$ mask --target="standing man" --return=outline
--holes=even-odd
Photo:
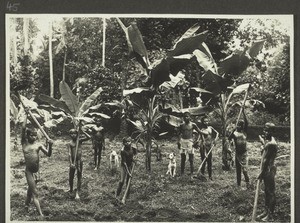
[[[194,150],[193,143],[194,145],[193,138],[193,130],[196,130],[198,133],[198,137],[196,141],[196,142],[199,141],[200,135],[201,137],[201,132],[200,130],[195,123],[191,122],[190,112],[185,112],[183,117],[184,123],[183,123],[179,126],[178,141],[178,148],[180,149],[181,159],[181,175],[185,174],[184,173],[186,157],[187,153],[189,157],[191,175],[193,174],[194,168],[193,162],[194,158]]]
[[[41,216],[43,215],[38,198],[38,193],[35,178],[35,174],[37,174],[39,170],[39,152],[41,151],[49,157],[52,155],[52,144],[53,144],[52,140],[47,141],[48,149],[44,148],[46,147],[40,143],[36,142],[37,136],[37,131],[34,129],[26,128],[27,120],[27,115],[22,125],[22,137],[21,141],[25,162],[26,167],[25,172],[27,183],[28,184],[27,197],[25,202],[25,206],[27,210],[32,199],[38,211]],[[28,108],[25,108],[27,114]]]
[[[267,124],[266,122],[263,136],[259,136],[260,140],[263,145],[262,164],[260,173],[257,180],[263,180],[265,189],[265,209],[262,214],[257,217],[263,221],[273,221],[273,218],[276,201],[275,188],[275,184],[276,166],[274,165],[274,161],[276,157],[278,149],[277,143],[273,135],[275,124],[268,122]]]
[[[241,184],[241,172],[243,172],[247,188],[251,187],[250,186],[249,181],[248,170],[247,172],[248,167],[248,163],[247,144],[247,140],[248,122],[243,108],[242,110],[244,121],[242,120],[239,121],[236,128],[231,134],[228,138],[229,141],[234,140],[235,148],[236,149],[235,156],[236,171],[237,181],[237,185],[240,186]]]
[[[216,142],[219,136],[219,133],[211,126],[209,126],[208,118],[205,115],[201,120],[202,126],[200,132],[201,130],[202,136],[202,141],[200,145],[200,154],[202,162],[205,158],[206,157],[207,157],[203,164],[201,168],[201,172],[203,176],[204,175],[206,163],[207,163],[207,167],[209,178],[211,181],[212,179],[212,151],[210,151],[212,149]],[[210,152],[208,155],[209,150]]]

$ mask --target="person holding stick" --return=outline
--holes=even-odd
[[[181,159],[181,175],[185,174],[184,173],[185,167],[186,155],[188,154],[189,158],[191,175],[193,174],[194,168],[193,162],[194,160],[194,150],[193,143],[194,145],[193,134],[193,129],[194,131],[195,129],[198,134],[198,139],[197,137],[196,142],[198,142],[201,135],[201,131],[195,123],[191,121],[190,113],[185,111],[183,119],[185,121],[179,126],[178,139],[178,149],[180,149]]]
[[[234,140],[235,148],[236,152],[235,153],[236,177],[237,175],[237,184],[240,188],[241,182],[241,173],[242,171],[245,179],[247,189],[249,189],[250,188],[248,172],[247,170],[248,168],[248,164],[247,143],[247,139],[248,123],[247,118],[245,114],[244,108],[242,108],[242,111],[244,120],[239,120],[236,127],[233,131],[229,136],[228,139],[229,141]]]
[[[207,163],[207,167],[209,178],[211,181],[212,179],[212,151],[211,151],[216,142],[219,136],[219,133],[211,126],[209,126],[208,118],[205,116],[201,118],[201,120],[202,126],[200,130],[202,135],[202,140],[200,144],[200,153],[201,159],[203,163],[201,169],[201,174],[204,175],[206,163]]]
[[[26,116],[22,126],[22,137],[21,142],[26,166],[25,171],[26,178],[28,185],[27,196],[25,204],[27,210],[32,199],[40,215],[43,216],[38,197],[38,193],[35,178],[35,174],[37,174],[39,170],[39,152],[41,151],[49,157],[52,155],[52,148],[53,142],[51,139],[47,139],[48,148],[46,150],[45,146],[37,142],[36,143],[37,135],[37,131],[32,128],[26,128],[27,121],[27,114]],[[26,114],[29,112],[29,108],[25,108]]]
[[[121,177],[118,186],[115,196],[116,196],[116,199],[120,194],[126,178],[126,188],[130,180],[128,179],[132,177],[132,175],[131,175],[134,161],[134,157],[137,153],[137,150],[131,146],[131,139],[129,136],[128,138],[124,137],[123,140],[123,147],[121,150]],[[129,196],[129,189],[128,192],[126,196]]]
[[[85,137],[81,138],[79,138],[79,134],[77,130],[72,128],[69,132],[71,139],[72,140],[68,143],[69,159],[70,164],[69,173],[69,183],[70,189],[68,192],[72,193],[73,191],[73,183],[76,169],[77,171],[77,187],[75,199],[80,199],[79,194],[81,187],[82,174],[83,166],[82,155],[82,151],[81,146],[83,142],[89,140],[91,136],[87,135],[84,131]],[[80,127],[79,125],[79,129],[80,131]]]
[[[265,209],[262,214],[257,217],[263,221],[273,221],[275,205],[276,204],[275,185],[276,165],[275,167],[274,161],[276,157],[278,149],[277,143],[273,135],[275,125],[270,122],[266,122],[263,136],[260,136],[260,140],[263,145],[263,149],[261,169],[260,173],[257,179],[264,182],[265,202]]]

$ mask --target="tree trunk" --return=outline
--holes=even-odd
[[[105,67],[105,47],[106,47],[105,43],[106,37],[106,20],[105,18],[101,19],[103,20],[103,41],[102,56],[102,66]]]
[[[30,47],[29,40],[28,32],[29,28],[29,18],[24,18],[23,21],[23,27],[24,43],[24,55],[28,55],[29,47]]]
[[[62,76],[63,79],[61,80],[65,81],[65,68],[66,62],[67,52],[67,48],[65,47],[64,53],[64,57],[63,70],[63,78]]]
[[[50,78],[50,96],[53,97],[54,97],[54,84],[53,71],[53,67],[52,50],[52,23],[50,20],[49,29],[49,62]]]

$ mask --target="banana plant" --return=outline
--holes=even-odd
[[[176,42],[172,49],[169,49],[166,57],[158,61],[154,61],[152,64],[149,60],[147,50],[143,41],[142,35],[139,30],[135,22],[128,27],[126,27],[118,17],[117,20],[124,31],[127,41],[130,55],[135,56],[138,62],[144,67],[148,74],[148,87],[152,86],[151,87],[157,90],[159,86],[165,82],[171,80],[170,74],[176,76],[191,60],[194,56],[193,51],[200,48],[203,41],[205,41],[208,33],[207,31],[197,34],[195,33],[199,30],[200,26],[196,24],[189,28]]]
[[[163,114],[159,111],[159,107],[156,102],[156,96],[154,95],[153,97],[148,99],[148,105],[146,109],[141,108],[139,105],[135,104],[140,110],[140,112],[138,115],[138,120],[136,121],[128,120],[135,126],[136,130],[133,134],[133,135],[137,135],[135,138],[136,141],[141,141],[146,144],[146,149],[145,164],[146,170],[151,171],[151,151],[153,140],[153,135],[156,130],[157,132],[158,126],[159,128],[158,122],[163,116]]]
[[[201,99],[207,104],[215,104],[218,108],[216,111],[220,116],[222,124],[222,145],[223,169],[228,170],[230,167],[229,162],[227,158],[229,150],[226,135],[227,128],[229,123],[229,119],[228,115],[232,106],[231,100],[233,95],[245,93],[243,102],[241,104],[241,109],[237,119],[237,123],[239,119],[241,111],[244,106],[247,99],[249,86],[251,85],[247,83],[240,85],[233,89],[232,90],[233,78],[239,76],[248,66],[251,60],[255,58],[263,47],[265,40],[261,40],[259,41],[253,42],[252,46],[241,51],[235,52],[220,62],[219,67],[216,63],[209,49],[205,43],[202,43],[202,47],[194,51],[193,53],[196,57],[199,64],[205,71],[203,78],[205,85],[204,89],[212,92],[212,95],[206,95]]]

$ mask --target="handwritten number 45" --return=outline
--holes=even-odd
[[[19,7],[20,3],[15,3],[7,2],[7,8],[11,13],[11,11],[15,12],[18,11],[18,5]]]

